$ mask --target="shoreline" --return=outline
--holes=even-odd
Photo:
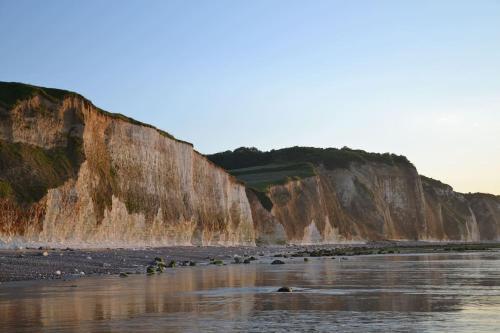
[[[299,245],[264,246],[251,247],[247,246],[234,246],[230,247],[214,246],[182,246],[132,249],[126,248],[104,249],[83,249],[31,248],[14,250],[10,249],[0,249],[0,283],[4,285],[16,281],[72,280],[86,276],[104,276],[125,274],[146,274],[148,266],[152,264],[158,256],[167,264],[173,261],[179,266],[221,264],[235,263],[234,257],[238,255],[242,260],[253,257],[251,262],[269,262],[273,259],[287,260],[299,257],[321,257],[398,254],[439,253],[448,253],[491,250],[500,249],[500,242],[484,242],[476,243],[454,242],[444,243],[422,242],[399,242],[385,241],[365,244]],[[173,268],[164,268],[168,270]]]

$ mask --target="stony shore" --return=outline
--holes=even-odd
[[[73,279],[86,276],[105,275],[146,274],[148,266],[155,262],[155,258],[161,258],[167,265],[173,261],[178,266],[221,264],[235,263],[234,256],[241,258],[241,263],[246,258],[253,257],[251,263],[268,263],[277,258],[284,261],[299,257],[323,257],[340,256],[345,257],[357,255],[391,255],[400,253],[447,252],[482,251],[500,249],[500,243],[489,243],[473,244],[453,243],[447,244],[412,242],[380,242],[360,245],[334,245],[255,247],[176,247],[129,249],[70,249],[32,248],[12,250],[0,250],[0,283],[5,283],[11,281],[34,280]]]

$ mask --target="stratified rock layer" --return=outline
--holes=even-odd
[[[356,242],[389,240],[428,241],[487,241],[500,240],[500,198],[492,195],[478,194],[465,195],[453,191],[451,187],[425,177],[419,176],[413,167],[403,166],[389,166],[379,163],[353,164],[348,168],[328,170],[322,167],[316,167],[317,176],[290,181],[283,185],[274,185],[269,187],[267,195],[272,203],[272,209],[266,210],[255,194],[249,196],[252,208],[258,243],[280,243],[282,239],[281,234],[277,232],[278,237],[272,239],[269,230],[283,230],[289,243],[304,244]]]
[[[191,144],[176,139],[167,133],[118,114],[112,114],[99,109],[80,95],[61,90],[0,82],[0,247],[32,244],[81,247],[157,246],[174,245],[241,245],[298,243],[306,244],[377,241],[383,240],[470,241],[500,241],[500,197],[486,194],[459,194],[447,185],[419,175],[413,165],[403,157],[389,154],[374,154],[348,149],[322,149],[296,147],[265,153],[250,148],[209,156],[219,167],[194,150]],[[239,180],[225,171],[222,167],[230,170]]]
[[[250,207],[242,184],[194,150],[191,144],[176,140],[167,134],[156,129],[100,110],[80,96],[70,93],[58,98],[43,91],[35,91],[13,105],[0,104],[2,123],[0,127],[0,142],[2,162],[0,166],[0,210],[0,242],[11,244],[17,242],[50,244],[68,246],[92,246],[189,245],[238,244],[253,245],[255,240]]]

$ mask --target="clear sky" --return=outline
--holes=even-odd
[[[392,152],[406,155],[422,174],[447,182],[459,191],[500,193],[500,1],[475,0],[403,1],[350,0],[340,1],[247,0],[209,1],[56,1],[0,0],[0,79],[68,89],[81,93],[104,109],[121,113],[154,125],[190,142],[202,153],[211,153],[244,146],[254,146],[263,150],[291,146],[348,147],[377,152]]]

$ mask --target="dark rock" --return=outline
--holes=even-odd
[[[277,291],[278,292],[292,292],[292,288],[284,286],[284,287],[279,288]]]
[[[243,262],[242,258],[239,256],[234,256],[234,258],[233,259],[235,264],[239,264]],[[247,260],[246,258],[245,260]]]
[[[275,260],[270,264],[274,265],[281,264],[285,264],[285,262],[281,260]]]

